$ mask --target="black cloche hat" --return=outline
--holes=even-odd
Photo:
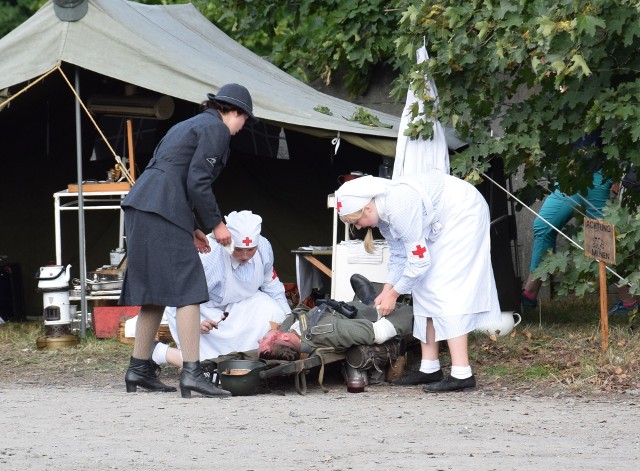
[[[232,105],[240,109],[249,116],[249,121],[254,123],[258,121],[253,114],[252,98],[248,90],[244,86],[234,83],[230,84],[226,84],[222,86],[217,94],[208,93],[207,96],[209,100],[220,102]]]

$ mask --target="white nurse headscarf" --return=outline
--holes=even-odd
[[[376,177],[368,175],[345,182],[335,193],[336,201],[336,208],[339,216],[346,216],[354,213],[360,210],[376,196],[385,193],[388,187],[393,183],[388,179]]]
[[[245,211],[238,212],[234,211],[225,217],[227,227],[231,234],[235,248],[251,248],[257,246],[260,238],[262,217],[254,214],[250,211]]]

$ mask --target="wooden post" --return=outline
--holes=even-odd
[[[601,351],[604,352],[608,349],[608,324],[607,293],[606,270],[606,265],[604,261],[599,261],[599,270],[600,292],[600,309],[601,331],[602,338],[601,341]]]
[[[132,122],[131,118],[126,120],[127,130],[128,147],[129,159],[129,175],[134,183],[136,179],[135,174],[135,161],[133,139]]]
[[[600,312],[601,336],[602,336],[601,345],[602,352],[606,351],[608,347],[608,321],[607,298],[606,263],[615,264],[615,226],[607,223],[603,220],[584,218],[584,252],[586,257],[597,260],[599,265]]]

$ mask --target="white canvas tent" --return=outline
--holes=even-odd
[[[82,110],[76,108],[75,119],[69,115],[68,104],[76,102],[66,79],[86,101],[89,82],[120,82],[176,98],[181,103],[194,105],[204,101],[207,92],[216,92],[224,83],[237,82],[247,86],[253,97],[255,114],[263,122],[308,135],[314,144],[305,144],[300,155],[306,157],[318,151],[318,137],[332,149],[331,140],[337,136],[365,154],[393,157],[400,119],[389,114],[367,110],[390,128],[368,126],[347,120],[360,106],[324,94],[298,81],[229,38],[198,12],[193,5],[146,5],[124,0],[88,0],[88,12],[79,21],[61,21],[50,0],[30,18],[0,40],[0,136],[4,169],[0,174],[0,197],[9,203],[2,209],[6,223],[0,234],[0,250],[23,265],[25,292],[33,290],[33,280],[28,275],[52,260],[53,224],[50,200],[52,194],[70,183],[83,180],[82,170],[88,168],[86,139],[83,146],[81,135],[93,130]],[[292,262],[291,250],[299,245],[322,244],[325,236],[330,239],[330,215],[326,208],[326,195],[334,190],[335,176],[327,175],[327,166],[306,158],[303,169],[311,178],[288,178],[285,186],[266,172],[267,168],[283,169],[284,163],[275,158],[241,167],[237,158],[216,183],[220,196],[227,203],[223,210],[250,209],[268,216],[263,228],[271,238],[282,274]],[[78,259],[65,259],[85,276],[88,258],[92,267],[103,263],[95,251],[96,243],[111,244],[104,235],[105,227],[87,227],[90,252],[85,254],[82,234],[75,240],[80,246]],[[349,158],[342,145],[332,166]],[[332,116],[313,110],[319,105],[331,111]],[[70,164],[77,160],[77,180],[73,176]],[[287,172],[289,177],[302,168],[299,163]],[[11,100],[3,108],[3,96]],[[67,73],[63,80],[57,68]],[[84,232],[84,220],[77,222]],[[74,160],[72,146],[77,149]]]
[[[89,0],[88,13],[81,19],[72,23],[58,19],[51,0],[24,23],[0,40],[0,90],[12,86],[11,93],[16,93],[15,86],[34,80],[63,62],[154,91],[194,103],[204,101],[207,92],[215,92],[225,83],[240,82],[252,93],[255,116],[267,122],[318,136],[335,137],[339,134],[341,138],[367,150],[390,157],[394,155],[399,118],[372,110],[368,110],[391,128],[366,126],[346,119],[352,116],[358,106],[347,101],[326,95],[295,79],[231,39],[211,23],[192,5],[146,5],[125,0]],[[313,110],[319,106],[329,108],[332,116]]]

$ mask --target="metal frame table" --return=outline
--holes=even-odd
[[[123,191],[83,192],[83,202],[85,211],[92,210],[120,210],[119,248],[124,248],[124,221],[123,212],[121,208],[121,202],[128,193],[128,189]],[[79,211],[78,205],[79,201],[77,192],[70,192],[66,190],[53,193],[54,203],[55,242],[56,264],[62,265],[61,221],[61,211]],[[65,202],[62,201],[69,199],[69,201]]]

